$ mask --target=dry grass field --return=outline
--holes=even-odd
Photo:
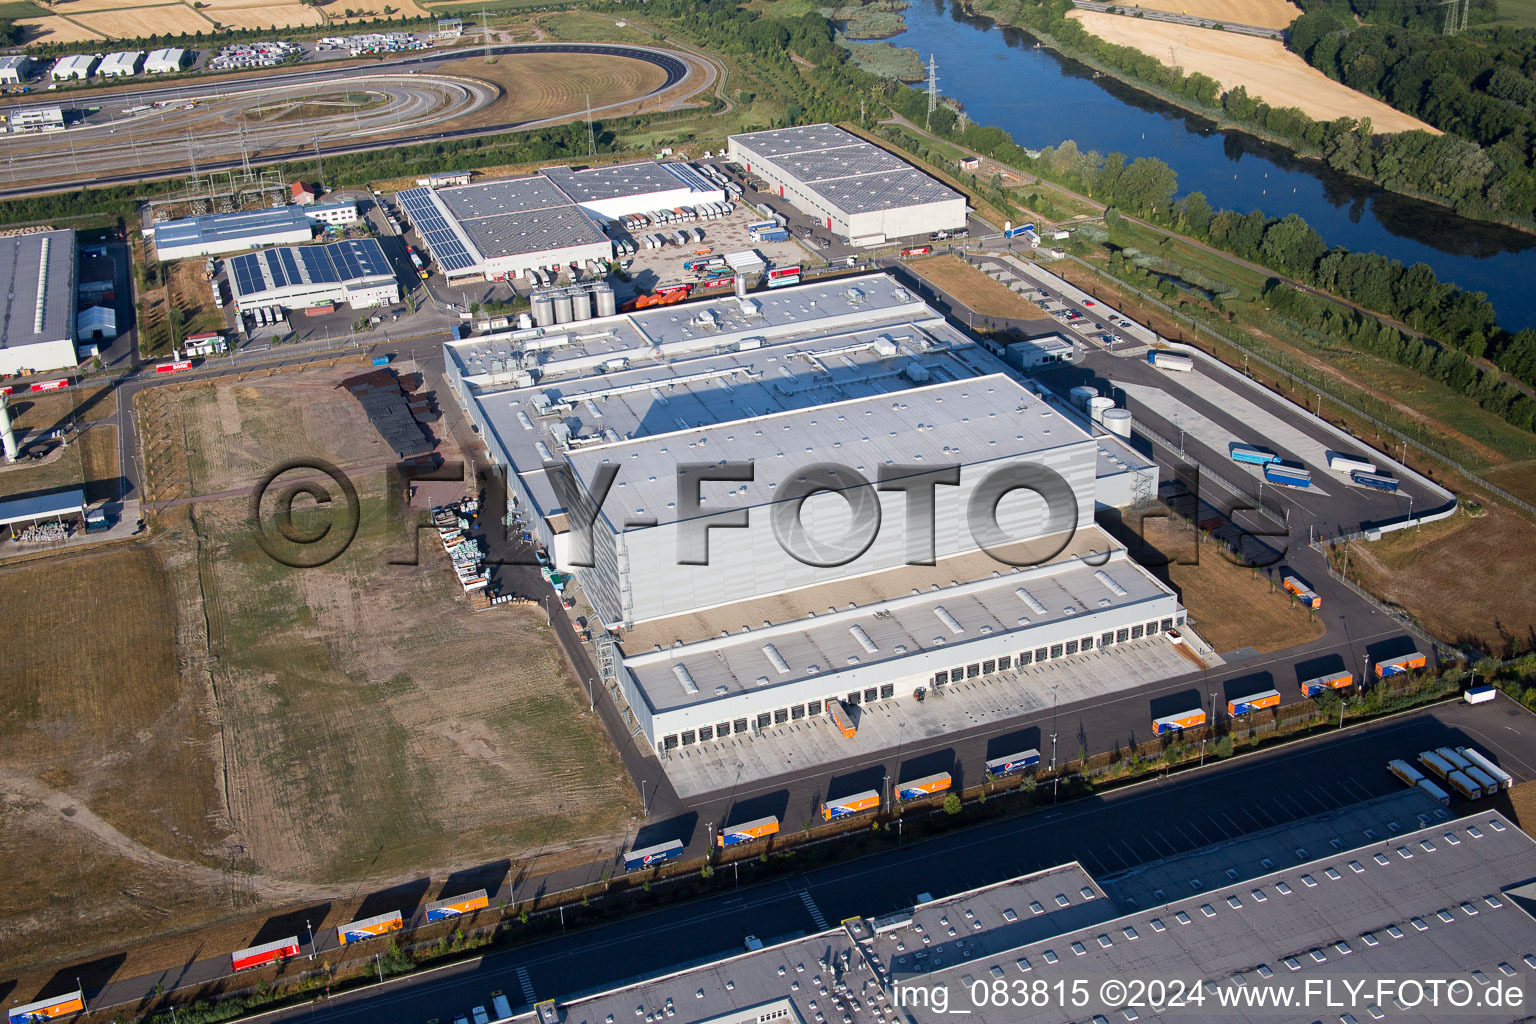
[[[18,19],[13,23],[22,30],[27,44],[69,44],[79,42],[94,42],[104,40],[103,36],[75,23],[67,18],[59,16],[50,16],[39,18],[28,18]]]
[[[120,9],[73,15],[73,20],[111,39],[146,38],[150,36],[205,33],[213,31],[214,23],[190,6],[181,4],[170,4],[158,6],[125,5]]]
[[[1275,107],[1296,107],[1315,119],[1329,120],[1344,116],[1356,118],[1370,117],[1376,133],[1391,133],[1417,129],[1439,134],[1432,127],[1327,77],[1284,48],[1279,41],[1214,30],[1198,29],[1099,12],[1078,10],[1068,15],[1081,20],[1086,29],[1112,43],[1133,47],[1167,64],[1182,67],[1186,73],[1201,72],[1218,81],[1225,90],[1243,84],[1250,94]]]
[[[1231,563],[1217,552],[1214,544],[1206,543],[1196,548],[1196,535],[1167,518],[1147,518],[1142,525],[1142,536],[1148,546],[1162,557],[1148,557],[1152,563],[1168,560],[1167,566],[1149,565],[1152,572],[1176,590],[1195,630],[1219,653],[1250,647],[1262,652],[1282,650],[1318,639],[1324,634],[1324,625],[1292,602],[1288,595],[1259,574]],[[1178,564],[1196,558],[1197,564]]]
[[[596,107],[644,96],[665,83],[665,73],[656,66],[640,60],[596,55],[562,54],[531,54],[514,57],[500,56],[490,65],[478,57],[435,64],[434,72],[478,79],[496,84],[504,90],[503,98],[483,110],[444,123],[445,129],[541,118],[583,111],[588,94]]]
[[[913,272],[928,280],[981,315],[1037,320],[1048,326],[1055,323],[1040,307],[958,257],[944,255],[915,260],[909,264]]]
[[[1352,544],[1349,551],[1349,571],[1369,592],[1410,612],[1436,637],[1451,642],[1471,642],[1504,657],[1515,644],[1521,652],[1536,646],[1536,572],[1532,568],[1532,552],[1536,550],[1536,526],[1501,506],[1487,506],[1487,515],[1475,519],[1464,514],[1417,529],[1390,533],[1377,542]]]
[[[83,432],[74,443],[52,452],[43,460],[37,462],[23,461],[11,466],[0,465],[0,499],[31,493],[78,487],[84,487],[87,503],[118,497],[118,465],[117,432],[115,426],[94,426]]]
[[[1302,12],[1297,6],[1287,0],[1129,0],[1125,3],[1116,3],[1117,7],[1138,8],[1184,14],[1221,21],[1280,30],[1289,26]]]
[[[326,23],[326,19],[317,9],[295,4],[265,4],[253,6],[223,7],[210,10],[210,14],[219,24],[232,29],[258,29],[272,27],[287,27],[320,25]]]

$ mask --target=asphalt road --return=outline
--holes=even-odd
[[[346,80],[408,73],[413,69],[426,69],[440,63],[477,56],[484,52],[483,46],[423,54],[356,68],[323,68],[281,72],[255,79],[217,80],[188,85],[175,85],[112,96],[113,109],[172,97],[180,101],[205,97],[235,95],[251,90],[310,85],[333,87]],[[666,82],[648,95],[657,95],[688,79],[693,68],[668,50],[634,45],[567,43],[496,44],[489,49],[494,54],[599,54],[647,61],[666,72]],[[554,122],[569,117],[569,113],[554,117],[438,132],[429,132],[353,144],[321,139],[323,153],[342,154],[508,132]],[[185,171],[174,169],[159,173],[139,171],[113,175],[84,175],[43,185],[22,184],[0,189],[0,199],[181,176]],[[74,133],[69,130],[47,136],[55,142],[53,159],[62,166],[70,157]],[[241,159],[198,160],[197,171],[203,174],[242,167]],[[292,152],[252,158],[253,166],[295,157]],[[596,115],[621,103],[592,108]],[[58,106],[58,100],[31,105]],[[93,100],[105,101],[105,97],[93,96]]]
[[[271,1019],[345,1024],[385,1019],[396,1022],[447,1020],[501,991],[516,1006],[537,998],[569,998],[573,993],[604,989],[690,961],[739,950],[745,934],[784,939],[854,915],[875,915],[909,907],[921,891],[941,897],[1076,859],[1097,878],[1397,791],[1403,787],[1383,769],[1385,761],[1449,743],[1477,745],[1520,781],[1536,778],[1536,718],[1502,698],[1494,704],[1445,706],[1140,786],[981,826],[906,847],[755,885],[439,971],[274,1014]]]

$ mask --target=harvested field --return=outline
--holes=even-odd
[[[26,45],[41,44],[67,44],[79,42],[93,42],[103,40],[105,37],[63,17],[57,16],[19,19],[13,23],[23,32]]]
[[[1536,526],[1500,506],[1488,506],[1484,516],[1476,519],[1464,514],[1416,529],[1390,533],[1375,543],[1359,542],[1349,547],[1349,575],[1381,600],[1403,607],[1438,638],[1453,643],[1472,643],[1501,657],[1531,649],[1536,642],[1536,572],[1531,561],[1536,550]]]
[[[1326,121],[1340,117],[1371,118],[1376,133],[1422,130],[1438,135],[1437,129],[1334,81],[1306,64],[1299,56],[1286,50],[1279,41],[1078,9],[1067,16],[1081,20],[1085,28],[1111,43],[1132,47],[1167,64],[1181,66],[1186,73],[1201,72],[1220,82],[1224,90],[1243,84],[1249,93],[1274,107],[1297,107],[1313,118]]]
[[[1219,654],[1249,647],[1264,653],[1282,650],[1316,640],[1326,632],[1322,623],[1297,605],[1262,573],[1232,564],[1210,542],[1196,546],[1197,534],[1168,518],[1145,518],[1140,527],[1145,547],[1131,543],[1131,554],[1146,563],[1151,572],[1176,590],[1194,628]],[[1178,564],[1192,560],[1197,564]]]
[[[233,29],[259,29],[273,26],[289,27],[326,24],[324,16],[316,9],[296,4],[269,4],[260,6],[222,7],[213,12],[214,19],[220,24]]]
[[[1120,6],[1183,14],[1220,21],[1279,30],[1285,29],[1303,12],[1288,0],[1130,0]]]
[[[428,10],[413,0],[338,0],[326,8],[328,21],[343,23],[350,20],[356,20],[402,16],[408,18],[427,16]],[[357,13],[352,19],[345,18],[345,10],[349,8]],[[392,8],[390,15],[383,12],[386,7]]]
[[[1038,306],[958,257],[944,255],[915,260],[909,263],[910,269],[982,315],[1041,321],[1043,328],[1053,329],[1059,325]]]
[[[210,32],[214,26],[212,22],[189,6],[180,4],[148,7],[126,6],[121,9],[74,15],[74,20],[111,39],[147,38],[158,35],[193,35],[198,32]]]
[[[478,58],[445,62],[434,67],[440,73],[478,79],[498,85],[506,92],[502,99],[475,114],[443,123],[446,128],[540,118],[583,111],[588,93],[595,107],[643,96],[665,83],[665,72],[648,62],[619,57],[569,54],[529,54],[516,56],[500,55],[492,65]]]

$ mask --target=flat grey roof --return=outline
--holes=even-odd
[[[85,505],[83,489],[70,489],[45,494],[31,495],[22,498],[0,501],[0,525],[17,524],[81,513]]]
[[[75,285],[76,265],[75,235],[72,230],[56,230],[0,238],[0,278],[8,282],[6,293],[0,297],[0,348],[16,349],[33,344],[74,339],[76,305]]]
[[[26,55],[4,55],[0,57],[0,68],[12,69],[19,68],[25,64],[31,63],[31,58]]]
[[[732,141],[760,156],[843,212],[853,214],[907,207],[964,198],[958,193],[889,152],[830,124],[818,124],[732,136]]]
[[[188,245],[218,241],[251,240],[255,242],[271,234],[313,229],[302,207],[285,206],[276,208],[200,216],[162,222],[153,225],[153,237],[157,247]]]
[[[692,191],[720,191],[718,186],[709,186],[696,174],[677,164],[641,162],[574,170],[565,166],[542,168],[539,173],[554,182],[570,200],[581,203],[670,191],[686,188]],[[686,178],[679,172],[679,168],[687,173]]]
[[[526,178],[501,180],[435,190],[438,199],[483,258],[487,259],[607,241],[607,237],[577,205],[549,178],[535,176]]]

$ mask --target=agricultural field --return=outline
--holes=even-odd
[[[1218,81],[1224,90],[1243,84],[1249,93],[1274,107],[1297,107],[1314,119],[1326,121],[1345,116],[1356,118],[1370,117],[1377,134],[1421,129],[1438,135],[1434,128],[1327,77],[1284,48],[1280,41],[1079,9],[1067,15],[1080,20],[1085,29],[1113,44],[1133,47],[1167,64],[1182,67],[1186,73],[1200,72]]]
[[[1506,25],[1517,28],[1536,28],[1536,0],[1496,0],[1497,16],[1493,22],[1475,23],[1471,26],[1474,30],[1480,28],[1494,28]]]
[[[28,43],[63,43],[147,37],[157,35],[212,33],[217,25],[230,29],[286,28],[401,16],[409,18],[429,16],[429,9],[414,0],[333,0],[314,7],[300,2],[274,2],[270,0],[210,0],[137,4],[127,0],[60,0],[45,9],[17,3],[19,22],[28,32]]]
[[[1350,544],[1348,551],[1348,574],[1372,594],[1409,612],[1435,636],[1454,643],[1473,643],[1502,657],[1536,648],[1536,568],[1532,564],[1532,552],[1536,552],[1536,526],[1505,507],[1490,505],[1480,518],[1463,513],[1444,521],[1386,535],[1378,542]]]
[[[116,9],[70,15],[72,20],[109,39],[145,38],[157,35],[194,35],[199,32],[207,33],[214,30],[214,23],[188,5],[175,3],[156,6],[123,5]]]
[[[1286,0],[1129,0],[1115,6],[1133,9],[1138,8],[1190,15],[1213,20],[1280,30],[1287,28],[1302,12],[1296,5]]]
[[[210,9],[210,15],[224,28],[237,30],[276,27],[316,26],[326,24],[327,20],[318,9],[294,4],[265,4],[246,6],[225,6]]]
[[[69,44],[81,42],[95,42],[104,40],[103,36],[67,18],[58,16],[44,16],[46,17],[17,19],[14,23],[24,34],[24,38],[27,44]]]

